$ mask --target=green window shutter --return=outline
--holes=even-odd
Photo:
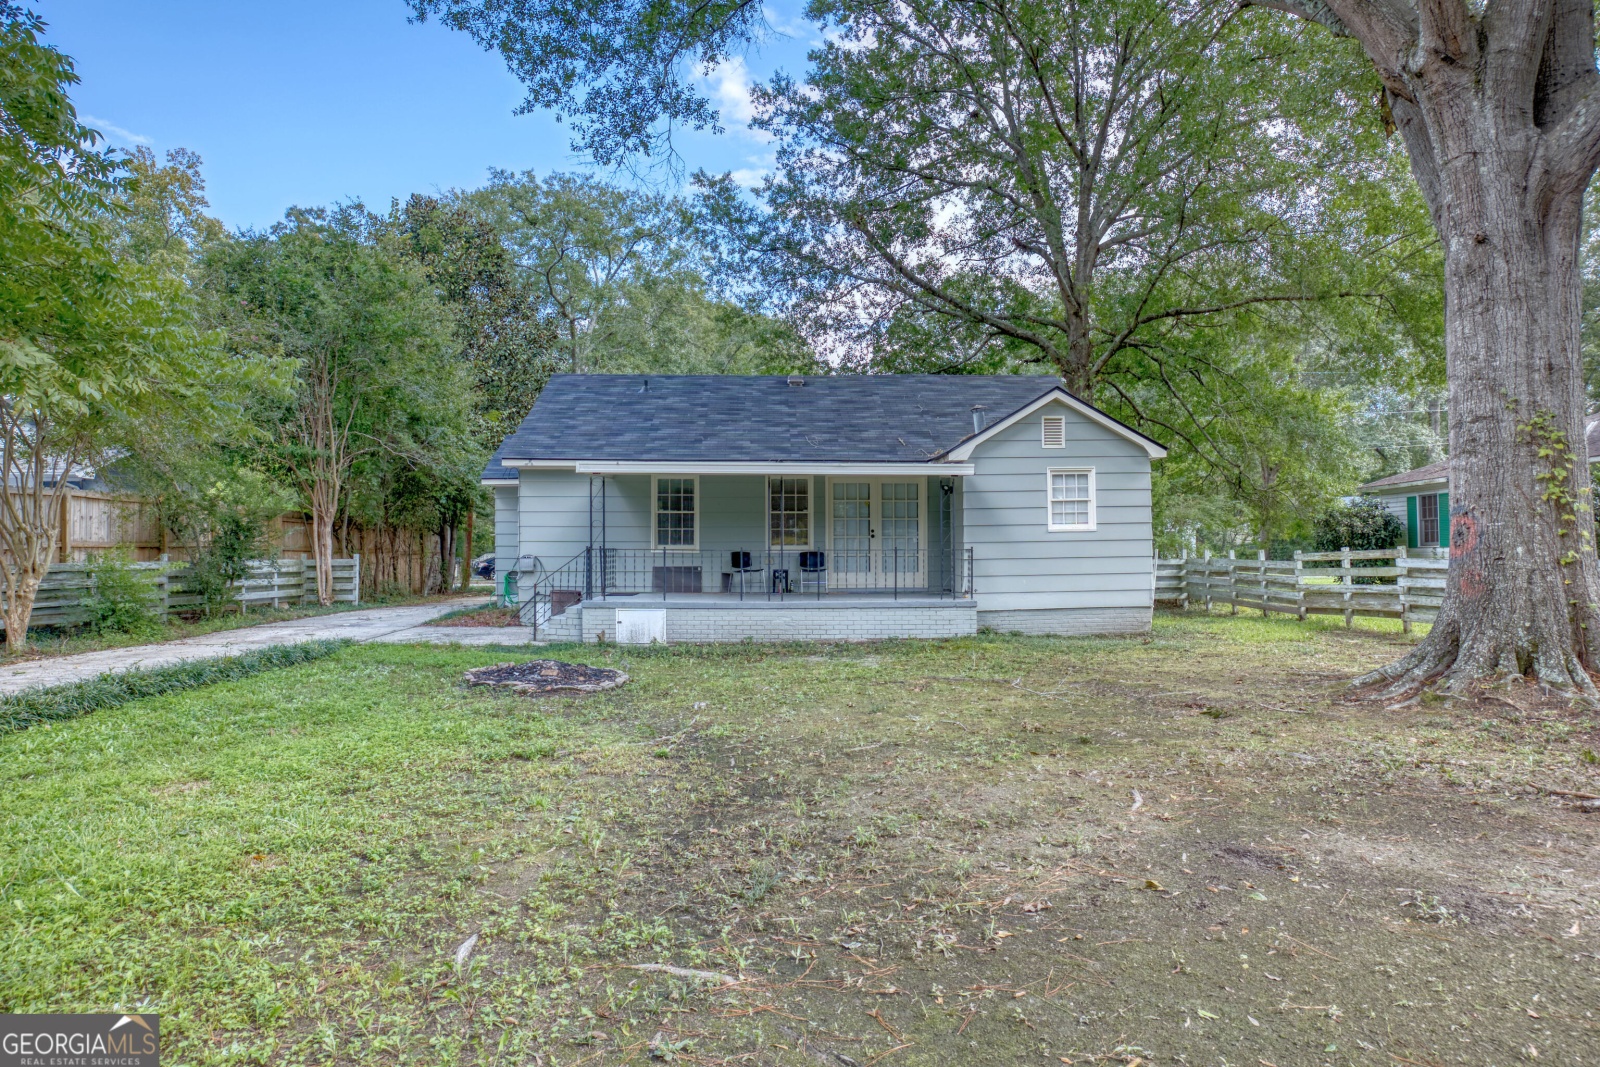
[[[1439,543],[1441,547],[1449,547],[1450,540],[1449,492],[1440,492],[1438,501],[1440,530]]]
[[[1419,530],[1417,497],[1413,495],[1406,498],[1406,512],[1407,548],[1413,548],[1419,547]]]

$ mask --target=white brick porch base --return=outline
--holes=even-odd
[[[617,610],[665,610],[667,642],[703,643],[753,641],[867,641],[891,638],[936,638],[975,634],[978,625],[975,604],[970,600],[856,598],[815,600],[745,601],[675,598],[664,601],[643,596],[622,599],[592,600],[581,605],[582,639],[586,642],[615,639]]]

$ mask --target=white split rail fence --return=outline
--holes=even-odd
[[[1229,606],[1236,615],[1240,607],[1294,615],[1302,619],[1312,614],[1341,615],[1348,627],[1356,616],[1398,618],[1408,633],[1414,621],[1432,622],[1443,600],[1449,560],[1408,556],[1405,549],[1354,551],[1347,548],[1337,552],[1296,552],[1292,560],[1269,560],[1262,551],[1253,558],[1237,558],[1232,551],[1225,557],[1210,555],[1154,560],[1156,603],[1180,606],[1203,605],[1208,613],[1215,604]],[[1356,579],[1388,579],[1384,584],[1360,582]],[[1387,560],[1389,565],[1359,565]]]
[[[246,578],[234,585],[229,601],[247,607],[255,606],[287,607],[316,603],[315,563],[311,560],[270,560],[254,562]],[[36,596],[28,626],[70,626],[86,620],[83,601],[92,595],[92,563],[53,563]],[[132,564],[132,569],[154,574],[157,597],[157,612],[165,617],[203,608],[203,598],[185,585],[189,567],[164,561]],[[335,603],[360,603],[360,554],[351,558],[332,560]]]

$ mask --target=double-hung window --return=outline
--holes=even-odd
[[[1419,542],[1420,546],[1438,546],[1440,542],[1439,494],[1426,494],[1418,496]]]
[[[770,477],[769,481],[769,542],[772,548],[809,548],[811,544],[810,478]]]
[[[655,545],[659,548],[695,549],[697,543],[697,480],[692,477],[657,477],[655,481]]]
[[[1096,521],[1094,469],[1050,469],[1047,473],[1047,529],[1053,532],[1094,530]]]

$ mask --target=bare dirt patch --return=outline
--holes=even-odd
[[[532,695],[565,692],[598,692],[619,687],[629,680],[629,675],[615,669],[553,660],[535,660],[521,663],[502,663],[467,671],[464,676],[469,685],[503,688],[515,692]]]

